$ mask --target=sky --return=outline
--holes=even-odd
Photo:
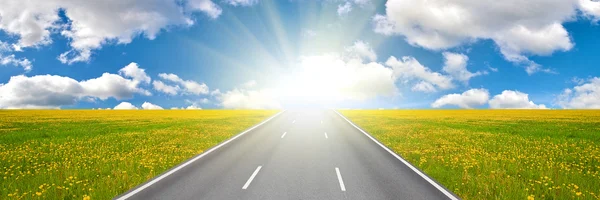
[[[405,109],[600,109],[600,57],[597,50],[600,46],[600,2],[592,0],[484,0],[474,1],[452,0],[428,1],[400,0],[118,0],[92,1],[63,0],[2,0],[0,4],[0,109],[273,109],[294,108]]]

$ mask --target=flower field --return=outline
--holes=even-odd
[[[147,111],[35,110],[12,111],[0,111],[0,199],[110,199],[147,180],[267,118],[278,111],[233,111],[227,110],[217,111],[205,110]]]
[[[600,111],[560,110],[376,110],[342,110],[342,114],[367,131],[384,144],[445,186],[463,199],[600,199]]]

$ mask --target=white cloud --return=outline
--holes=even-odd
[[[139,87],[139,82],[131,79],[127,79],[115,74],[103,73],[101,77],[96,78],[80,82],[80,85],[85,89],[85,95],[98,98],[104,100],[112,97],[118,100],[124,99],[128,99],[132,98],[134,94],[141,94],[146,96],[150,96],[152,94],[146,90]]]
[[[72,105],[81,100],[97,98],[103,100],[110,98],[114,98],[118,100],[132,98],[134,94],[151,95],[151,93],[139,87],[139,82],[131,79],[127,79],[115,74],[105,73],[100,77],[82,81],[77,81],[69,77],[53,75],[39,75],[28,77],[23,75],[13,76],[6,84],[0,84],[0,108],[58,108],[65,105]]]
[[[201,104],[207,104],[211,102],[210,100],[206,98],[203,98],[199,100],[191,100],[187,99],[185,100],[186,104],[191,104],[186,108],[189,109],[201,109],[200,103]],[[222,97],[220,95],[215,97],[217,98],[217,99]]]
[[[215,19],[221,15],[222,11],[222,9],[216,4],[210,0],[189,0],[188,2],[188,6],[191,10],[195,10],[203,12],[209,16],[210,18]]]
[[[364,58],[368,61],[372,61],[373,62],[377,60],[377,56],[373,49],[371,48],[370,44],[359,40],[355,42],[352,46],[346,48],[346,51],[350,53],[352,55],[360,58]]]
[[[200,103],[204,104],[208,104],[212,102],[208,99],[206,98],[204,98],[200,100]]]
[[[429,84],[428,86],[434,85],[436,87],[443,90],[450,89],[455,87],[452,82],[452,78],[448,76],[441,74],[437,72],[433,72],[428,68],[424,66],[417,60],[415,58],[406,56],[399,60],[392,55],[386,62],[385,64],[393,68],[394,75],[398,78],[402,79],[411,80],[420,80],[420,86],[416,86],[417,88],[421,88],[425,87],[425,82]]]
[[[378,33],[389,36],[395,34],[396,30],[396,26],[394,22],[388,19],[386,16],[377,14],[373,17],[374,29],[374,30],[377,34]]]
[[[536,105],[534,102],[529,100],[528,94],[517,91],[508,90],[504,90],[502,93],[495,96],[489,101],[490,108],[497,109],[547,109],[547,107],[543,104]]]
[[[12,51],[11,45],[8,44],[8,43],[1,41],[0,42],[0,53],[4,52],[8,52]]]
[[[434,85],[431,84],[431,83],[424,81],[422,81],[414,85],[411,89],[413,91],[418,91],[428,93],[432,93],[437,91],[437,90]]]
[[[267,89],[261,90],[253,90],[235,89],[230,91],[223,93],[219,98],[223,107],[227,109],[277,109],[282,108],[280,104],[276,99],[275,95],[277,95],[272,91]]]
[[[201,110],[202,108],[195,105],[191,105],[185,108],[188,110]]]
[[[121,102],[121,103],[114,107],[113,110],[137,110],[138,108],[130,103],[128,102]]]
[[[572,89],[565,89],[563,93],[557,97],[557,104],[564,108],[573,109],[600,109],[600,77],[595,77],[590,79],[586,83],[576,86]]]
[[[453,79],[460,81],[467,84],[470,79],[476,76],[482,75],[482,72],[477,72],[473,73],[467,70],[467,64],[469,59],[466,55],[448,52],[444,52],[443,55],[445,59],[445,64],[442,70],[454,78]]]
[[[123,68],[119,70],[119,74],[124,75],[122,76],[130,77],[137,81],[148,83],[150,83],[151,79],[145,72],[145,69],[143,69],[139,68],[138,64],[133,62]]]
[[[216,89],[210,92],[211,97],[212,96],[217,96],[221,95],[221,93],[219,89]]]
[[[453,105],[457,106],[461,108],[471,108],[483,105],[487,103],[489,98],[489,92],[485,89],[471,89],[460,94],[451,94],[445,95],[435,101],[431,106],[435,108],[439,108],[448,105]]]
[[[2,20],[0,20],[0,29],[10,35],[18,36],[19,41],[13,46],[16,50],[27,47],[33,47],[45,45],[52,43],[51,34],[60,32],[60,34],[70,40],[71,50],[63,53],[58,57],[61,62],[68,63],[88,61],[93,51],[108,43],[128,44],[136,37],[141,36],[152,40],[162,31],[171,26],[188,26],[193,24],[192,13],[198,11],[203,12],[213,19],[221,15],[221,8],[210,0],[184,0],[180,1],[172,0],[105,0],[92,3],[76,0],[49,0],[37,1],[3,0],[0,4],[0,13],[2,13]],[[63,10],[69,22],[63,24],[59,16],[59,10]]]
[[[259,0],[224,0],[225,3],[235,6],[250,6],[255,4],[259,2]]]
[[[348,13],[352,11],[352,4],[349,2],[344,3],[346,4],[342,4],[338,5],[338,7],[337,12],[339,16],[344,16],[348,14]]]
[[[507,60],[524,65],[529,68],[528,73],[533,73],[545,70],[526,57],[528,55],[549,55],[556,51],[567,51],[572,48],[573,44],[566,29],[562,26],[563,22],[574,20],[577,13],[578,1],[583,2],[583,7],[592,10],[598,6],[596,2],[592,2],[588,0],[531,0],[527,1],[513,0],[502,1],[492,0],[468,1],[457,0],[435,1],[389,0],[386,4],[386,15],[376,15],[373,19],[375,26],[374,31],[387,35],[398,34],[406,37],[407,42],[413,45],[435,50],[442,50],[473,42],[482,39],[491,39],[499,46],[501,52]]]
[[[199,83],[194,81],[188,80],[184,80],[174,74],[170,74],[162,73],[158,75],[160,76],[159,77],[165,80],[172,81],[170,82],[176,83],[182,86],[183,90],[186,94],[195,94],[193,95],[207,94],[209,93],[209,89],[207,85],[203,83]]]
[[[180,87],[177,85],[169,85],[164,83],[164,82],[157,80],[156,80],[152,82],[153,88],[158,91],[161,92],[171,95],[176,95],[180,91]]]
[[[353,0],[352,2],[357,5],[364,6],[372,2],[370,1],[372,0]]]
[[[20,75],[11,77],[7,84],[0,84],[0,108],[58,108],[63,105],[73,105],[85,92],[82,86],[76,80],[66,77],[46,75],[40,75],[31,77],[27,77],[23,75]]]
[[[591,0],[578,0],[579,6],[581,11],[582,10],[584,13],[584,15],[590,18],[596,22],[600,20],[600,3],[599,1]]]
[[[163,110],[163,108],[157,105],[153,104],[149,102],[144,102],[141,107],[143,108],[141,109],[148,110]]]
[[[32,64],[28,59],[24,58],[16,58],[14,54],[9,55],[7,56],[3,56],[1,53],[3,51],[0,51],[0,61],[0,65],[11,65],[21,67],[26,71],[28,72],[29,71],[32,69]]]

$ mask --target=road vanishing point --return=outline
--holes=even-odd
[[[205,199],[328,199],[404,199],[409,200],[460,199],[373,138],[335,110],[289,110],[283,111],[222,143],[115,198],[119,200],[129,200],[168,199],[172,200]]]

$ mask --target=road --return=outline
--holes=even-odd
[[[266,121],[157,177],[115,198],[118,199],[286,199],[408,199],[412,200],[425,199],[458,199],[454,195],[411,166],[356,127],[334,110],[289,110],[280,113]]]

